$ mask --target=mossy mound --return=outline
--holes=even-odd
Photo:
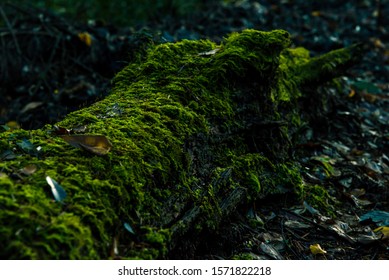
[[[3,226],[0,230],[1,257],[16,259],[52,259],[165,258],[182,236],[216,228],[222,217],[230,214],[237,205],[275,193],[293,192],[299,194],[303,188],[298,168],[287,155],[291,145],[289,131],[300,123],[296,100],[301,94],[301,88],[307,83],[318,80],[323,72],[328,80],[352,60],[353,48],[338,51],[312,60],[305,50],[291,50],[289,34],[281,29],[270,32],[248,30],[229,35],[220,46],[208,40],[187,41],[150,46],[147,54],[121,71],[114,79],[114,88],[109,96],[87,108],[69,114],[58,126],[70,128],[86,124],[88,134],[106,135],[112,143],[112,149],[107,155],[101,156],[68,146],[62,139],[50,133],[54,128],[49,125],[39,130],[29,131],[20,130],[6,131],[0,134],[0,151],[3,155],[0,164],[0,215]],[[52,177],[66,190],[67,196],[63,203],[55,202],[45,179],[46,175]],[[33,174],[25,175],[23,168],[33,165],[38,168]],[[323,70],[312,71],[311,63],[324,62]],[[334,62],[333,55],[340,59]]]

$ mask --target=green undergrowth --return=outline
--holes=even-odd
[[[106,135],[112,143],[112,149],[107,155],[101,156],[74,148],[52,133],[53,127],[48,125],[39,130],[28,131],[20,130],[6,131],[0,134],[0,150],[2,157],[0,164],[0,218],[3,225],[0,230],[1,258],[24,259],[49,259],[166,258],[171,238],[170,226],[175,223],[181,210],[197,204],[205,217],[210,217],[205,224],[196,224],[197,229],[217,227],[217,220],[211,218],[219,214],[222,198],[237,188],[247,189],[247,200],[263,199],[269,194],[291,192],[300,195],[304,190],[298,167],[288,155],[291,145],[289,131],[300,123],[295,100],[301,95],[299,84],[294,77],[296,67],[309,61],[306,50],[288,50],[290,42],[289,34],[281,29],[270,32],[247,30],[240,33],[230,34],[220,46],[207,40],[177,42],[150,46],[145,56],[141,56],[115,76],[113,91],[109,96],[91,106],[69,114],[58,126],[69,128],[86,125],[88,134]],[[46,175],[56,180],[68,194],[62,203],[56,202],[45,179]],[[35,165],[38,170],[27,176],[22,170],[28,165]]]

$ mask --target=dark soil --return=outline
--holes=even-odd
[[[206,233],[208,242],[192,248],[186,244],[172,253],[171,258],[204,258],[227,259],[239,256],[261,259],[389,259],[389,236],[371,231],[382,225],[389,225],[375,216],[389,214],[389,28],[389,1],[289,1],[262,1],[238,1],[234,4],[211,4],[203,11],[180,18],[163,15],[140,30],[133,28],[120,28],[97,22],[89,24],[71,23],[51,12],[9,5],[1,6],[1,20],[7,24],[0,31],[0,123],[31,130],[58,121],[69,112],[95,102],[109,93],[110,79],[140,51],[145,44],[151,41],[174,41],[186,38],[192,39],[209,38],[219,42],[226,33],[249,28],[264,30],[285,29],[291,33],[294,45],[306,47],[314,55],[359,42],[366,43],[366,54],[362,61],[340,80],[336,90],[330,85],[312,91],[310,96],[301,101],[306,108],[313,108],[304,115],[306,123],[298,134],[298,145],[292,153],[301,166],[306,184],[323,186],[328,192],[328,200],[335,200],[334,207],[327,210],[328,204],[312,205],[306,202],[287,203],[287,197],[273,197],[238,210],[216,233]],[[326,254],[313,254],[310,246],[318,243]],[[362,218],[366,214],[372,214],[369,220]],[[92,36],[92,45],[88,41],[88,35]]]

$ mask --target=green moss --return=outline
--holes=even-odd
[[[334,198],[330,196],[326,188],[322,186],[318,185],[306,185],[302,193],[302,199],[303,199],[310,205],[318,210],[322,213],[328,215],[333,215],[334,213],[334,206],[337,202]]]
[[[258,258],[258,257],[251,253],[242,253],[235,255],[231,258],[234,260],[257,260]]]
[[[7,226],[1,227],[0,232],[1,240],[3,243],[2,256],[7,256],[12,259],[43,259],[49,257],[57,259],[78,259],[82,258],[91,259],[98,257],[97,253],[94,249],[94,239],[89,228],[84,226],[81,222],[79,217],[71,213],[66,213],[62,212],[62,206],[47,198],[42,188],[37,184],[33,187],[29,185],[23,185],[17,186],[7,178],[0,178],[0,203],[2,207],[1,219],[7,218]]]
[[[246,154],[246,155],[233,158],[231,166],[221,172],[220,173],[220,177],[224,176],[227,169],[230,175],[228,184],[238,183],[240,185],[248,189],[251,197],[255,199],[258,198],[263,198],[269,194],[273,194],[299,191],[302,186],[302,180],[300,174],[299,167],[293,163],[283,163],[277,164],[273,163],[267,158],[258,154]],[[226,178],[224,178],[219,180],[225,184],[226,184]]]
[[[217,228],[221,213],[220,207],[223,197],[237,189],[245,189],[250,200],[262,198],[269,194],[289,192],[303,192],[298,166],[288,158],[288,151],[291,147],[287,129],[299,124],[295,99],[300,96],[298,67],[306,64],[308,57],[304,50],[286,50],[290,43],[289,33],[281,30],[266,32],[246,30],[230,35],[220,46],[207,40],[177,42],[150,46],[145,56],[141,56],[115,76],[113,92],[106,98],[87,108],[71,113],[57,125],[69,128],[86,124],[88,134],[103,134],[112,142],[112,149],[106,156],[98,156],[73,147],[50,133],[52,127],[48,125],[40,130],[28,131],[20,130],[1,132],[0,137],[0,152],[12,151],[16,156],[0,163],[0,172],[8,176],[0,176],[0,218],[7,226],[0,228],[0,244],[8,244],[0,253],[1,258],[17,258],[48,259],[71,258],[77,259],[110,258],[114,239],[127,250],[121,250],[121,258],[163,258],[167,254],[172,234],[170,227],[176,220],[176,213],[193,205],[203,219],[196,224],[197,230]],[[52,177],[65,189],[67,196],[63,204],[55,202],[45,179],[46,175]],[[123,221],[129,222],[137,231],[136,242],[142,245],[133,247],[134,241],[123,233]],[[29,177],[20,173],[20,169],[34,163],[39,169]],[[30,150],[22,149],[18,143],[25,138],[32,143]],[[187,230],[185,222],[177,223],[175,229]]]
[[[170,231],[165,229],[157,230],[149,228],[146,234],[145,235],[145,240],[151,244],[154,246],[152,247],[159,249],[159,250],[158,254],[154,257],[163,257],[167,254],[168,250],[167,245],[170,240],[171,234],[170,236]]]

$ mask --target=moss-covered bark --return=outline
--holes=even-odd
[[[264,197],[270,193],[294,192],[301,195],[303,187],[298,168],[287,155],[291,145],[288,131],[300,122],[295,100],[302,94],[300,89],[308,83],[328,80],[353,61],[355,48],[345,49],[313,59],[302,49],[287,49],[290,43],[289,34],[281,29],[270,32],[248,30],[229,35],[221,45],[208,41],[186,41],[151,46],[147,54],[121,71],[114,80],[114,88],[107,98],[89,107],[69,114],[58,126],[70,128],[87,124],[87,133],[105,135],[112,143],[112,150],[102,157],[73,147],[51,133],[53,128],[49,125],[39,130],[29,131],[21,130],[7,131],[0,134],[0,150],[2,157],[0,164],[0,218],[3,225],[0,229],[1,258],[54,259],[88,259],[121,257],[128,258],[165,258],[184,235],[189,236],[205,230],[216,229],[222,217],[229,215],[238,204]],[[55,202],[46,181],[46,176],[53,178],[66,190],[67,196],[63,203]],[[37,171],[30,175],[24,175],[23,168],[29,165],[37,166]]]

